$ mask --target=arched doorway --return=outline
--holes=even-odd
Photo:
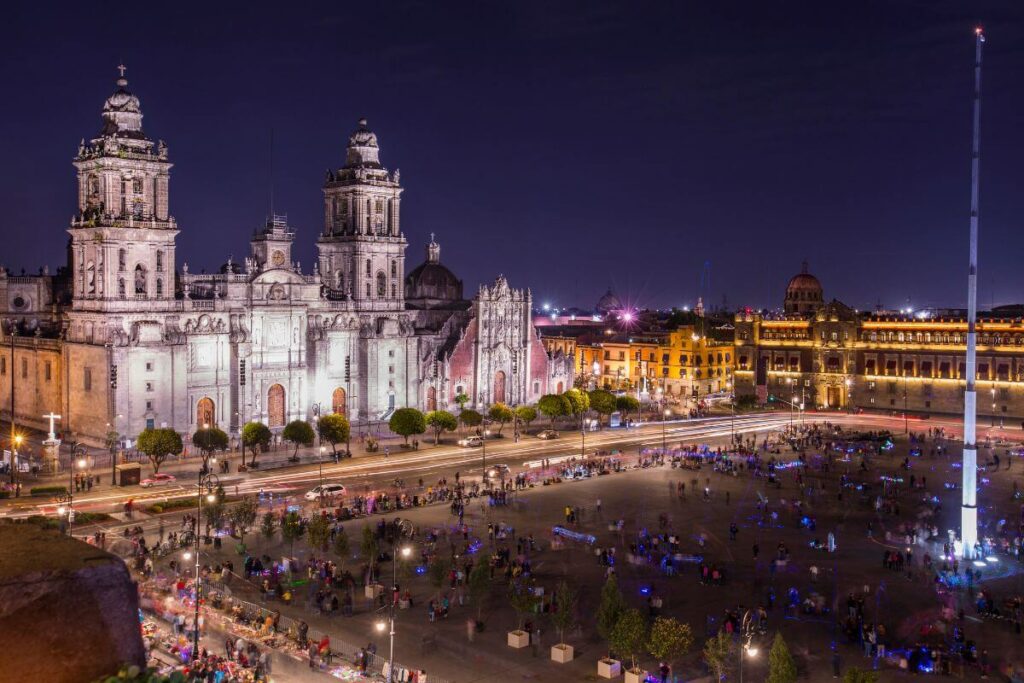
[[[557,384],[557,389],[556,393],[560,394],[563,393],[564,389],[564,383],[560,381]]]
[[[346,393],[343,387],[337,387],[332,394],[332,411],[336,414],[345,414],[346,410]]]
[[[428,387],[426,394],[426,411],[437,411],[436,391],[435,387]]]
[[[267,400],[269,423],[269,427],[280,427],[285,425],[285,390],[283,386],[279,384],[273,384],[268,391],[268,402]]]
[[[499,371],[495,374],[493,386],[493,403],[504,403],[506,400],[506,375],[504,371]]]
[[[196,412],[196,422],[197,428],[202,429],[209,427],[213,427],[216,425],[214,403],[208,396],[198,400]]]

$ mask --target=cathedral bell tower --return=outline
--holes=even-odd
[[[399,311],[404,309],[404,256],[407,243],[400,227],[400,196],[402,192],[399,172],[390,173],[380,163],[377,136],[368,129],[366,119],[360,119],[357,130],[349,137],[345,166],[335,171],[328,171],[324,191],[324,230],[318,241],[319,265],[324,284],[330,298],[351,300],[359,311]]]
[[[178,233],[176,222],[169,212],[168,191],[170,164],[166,146],[162,141],[155,143],[143,133],[140,100],[129,91],[124,66],[120,66],[115,92],[106,99],[102,113],[103,125],[98,135],[88,143],[83,139],[74,160],[78,183],[78,208],[68,230],[71,236],[70,254],[74,311],[150,311],[170,308],[175,292],[175,237]]]

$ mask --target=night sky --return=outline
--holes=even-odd
[[[0,30],[0,68],[6,93],[0,115],[5,160],[0,171],[4,245],[0,262],[19,270],[64,263],[67,222],[75,211],[74,155],[80,138],[98,134],[102,102],[113,90],[117,63],[126,63],[130,89],[141,99],[148,136],[167,140],[173,162],[171,208],[179,222],[178,259],[196,272],[248,254],[248,236],[264,221],[270,207],[270,136],[273,129],[274,206],[299,231],[295,255],[309,272],[321,223],[324,170],[343,165],[345,142],[361,115],[379,136],[383,164],[403,171],[403,228],[410,242],[407,270],[421,262],[428,233],[437,232],[443,259],[466,283],[467,293],[503,272],[514,286],[531,287],[538,302],[590,307],[609,285],[634,305],[655,307],[694,304],[707,262],[712,276],[702,291],[712,304],[778,306],[786,283],[805,257],[831,297],[855,306],[964,306],[969,202],[973,25],[986,25],[982,155],[980,304],[1022,302],[1024,111],[1024,3],[1004,2],[537,2],[335,2],[316,7],[303,3],[24,3],[7,9]]]

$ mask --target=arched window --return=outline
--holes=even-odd
[[[345,280],[344,273],[340,270],[335,273],[335,285],[336,289],[340,291],[344,291],[345,287]]]
[[[89,261],[86,266],[85,281],[85,289],[87,294],[94,294],[96,290],[95,279],[95,267],[93,262]]]
[[[366,266],[365,270],[367,278],[368,277],[370,277],[372,273],[372,263],[370,259],[366,259]]]
[[[124,277],[118,279],[118,293],[120,298],[126,298],[126,287]]]
[[[126,249],[119,249],[118,254],[118,270],[123,272],[126,268]]]
[[[93,175],[89,176],[88,183],[88,192],[90,196],[97,196],[99,193],[99,181],[97,176]]]
[[[161,298],[163,295],[163,281],[159,277],[156,281],[156,297]]]
[[[135,269],[134,274],[135,272],[134,290],[135,294],[146,294],[147,289],[146,278],[146,271],[142,264],[138,264]]]
[[[397,277],[397,261],[393,260],[391,262],[391,277],[393,278]]]
[[[382,299],[387,296],[387,279],[386,274],[382,271],[377,273],[376,279],[377,285],[376,290],[378,298]]]
[[[397,288],[395,284],[391,284],[391,298],[393,299],[397,299]]]
[[[133,204],[132,209],[133,217],[141,219],[144,213],[144,203],[140,200],[136,200]]]
[[[156,254],[156,271],[161,273],[164,269],[164,256],[162,251],[158,251]]]

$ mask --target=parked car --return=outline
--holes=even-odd
[[[559,433],[555,430],[551,429],[547,429],[542,431],[537,434],[537,438],[548,440],[549,439],[554,439],[559,437]]]
[[[331,499],[344,495],[346,491],[345,487],[341,484],[325,484],[316,486],[304,495],[305,500],[310,501],[315,501],[320,499],[322,494],[323,498]]]
[[[481,437],[477,436],[471,436],[459,440],[458,444],[463,447],[479,447],[483,445],[483,441]]]
[[[176,480],[174,475],[163,473],[158,473],[149,478],[143,479],[140,483],[141,486],[145,488],[173,484]]]

